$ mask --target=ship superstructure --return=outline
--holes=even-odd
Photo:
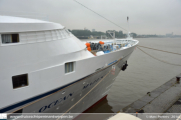
[[[87,109],[102,98],[106,96],[108,92],[120,71],[125,69],[127,66],[127,60],[135,48],[138,43],[138,41],[131,38],[106,41],[102,41],[103,45],[96,42],[89,41],[88,43],[94,46],[86,46],[83,42],[78,39],[63,26],[56,23],[31,19],[25,18],[5,16],[0,16],[0,94],[1,98],[0,109],[0,113],[54,113],[63,113],[76,103],[78,104],[68,112],[81,113]],[[85,94],[86,96],[81,102],[77,103]],[[94,49],[95,45],[100,46]],[[90,90],[92,91],[88,94],[87,94]],[[88,47],[92,48],[91,51]]]

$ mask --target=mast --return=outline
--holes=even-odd
[[[128,39],[132,39],[130,30],[129,23],[129,16],[127,16],[127,20],[128,28],[127,39],[130,38]]]

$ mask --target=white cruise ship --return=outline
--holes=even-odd
[[[0,97],[0,113],[63,113],[67,112],[72,113],[82,113],[101,99],[107,96],[108,92],[120,71],[126,69],[127,65],[127,61],[138,43],[138,41],[134,40],[130,37],[123,39],[117,39],[110,41],[102,41],[93,43],[93,42],[84,43],[78,39],[63,26],[56,23],[44,21],[25,18],[5,16],[0,16]]]

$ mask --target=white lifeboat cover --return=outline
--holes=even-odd
[[[100,51],[95,54],[98,56],[103,55],[105,53],[102,51]]]

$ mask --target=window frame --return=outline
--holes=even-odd
[[[0,36],[0,40],[1,40],[0,44],[4,46],[9,45],[13,45],[20,44],[20,33],[1,33]],[[7,35],[11,35],[11,39],[13,34],[17,34],[18,36],[18,42],[4,43],[3,44],[2,35],[5,35],[3,34]]]
[[[67,74],[71,74],[71,73],[75,72],[76,66],[76,62],[74,61],[70,61],[72,62],[66,62],[64,65],[64,72],[67,76]],[[66,73],[66,68],[65,68],[67,63],[73,63],[73,71],[67,72]]]
[[[28,87],[29,85],[29,80],[28,73],[24,73],[26,74],[21,74],[12,76],[12,88],[15,90],[21,88]],[[13,82],[13,80],[14,82],[13,77],[21,76],[25,75],[26,75],[27,80],[26,78],[26,80],[27,84],[23,86],[14,87]]]

